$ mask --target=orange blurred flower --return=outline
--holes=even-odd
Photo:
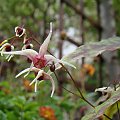
[[[95,73],[95,69],[93,65],[89,64],[84,64],[83,67],[83,71],[91,76]]]
[[[2,86],[0,86],[0,90],[1,90],[6,94],[10,94],[11,93],[10,89],[6,88]]]
[[[45,120],[57,120],[55,116],[55,114],[54,110],[50,107],[46,106],[43,106],[39,108],[39,113],[41,117],[45,118]]]
[[[23,85],[25,89],[26,90],[30,92],[34,90],[34,85],[31,85],[30,87],[30,81],[26,79],[24,80],[23,81]]]

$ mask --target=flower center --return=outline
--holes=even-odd
[[[35,67],[40,69],[46,66],[47,62],[47,61],[44,57],[43,55],[42,57],[38,55],[36,56],[35,57],[33,63]]]

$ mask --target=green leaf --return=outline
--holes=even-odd
[[[34,101],[31,102],[26,104],[24,108],[25,112],[26,111],[30,110],[29,111],[35,110],[38,106],[37,102],[32,102]]]
[[[94,119],[99,117],[104,114],[105,110],[109,107],[115,103],[119,100],[120,100],[120,89],[118,90],[113,92],[110,98],[106,101],[100,105],[96,107],[94,108],[96,109],[90,110],[90,112],[85,115],[82,119],[83,120],[94,120]]]
[[[105,114],[111,118],[113,118],[113,115],[118,112],[118,108],[120,108],[120,101],[119,101],[115,103],[106,109]],[[105,117],[104,115],[104,120],[109,120]],[[118,107],[117,109],[117,105],[118,103]]]
[[[14,120],[18,118],[18,115],[17,117],[13,111],[9,112],[7,112],[7,119],[10,120]]]
[[[83,57],[94,57],[100,54],[105,51],[112,51],[117,49],[120,48],[120,37],[114,37],[106,39],[105,39],[99,42],[92,42],[81,46],[76,49],[76,50],[69,54],[63,57],[62,60],[75,60],[79,59]]]
[[[6,114],[0,110],[0,119],[3,120],[7,120]]]

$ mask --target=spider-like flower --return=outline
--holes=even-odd
[[[25,73],[29,71],[33,71],[35,73],[36,77],[35,78],[30,84],[31,86],[35,81],[35,92],[37,92],[37,87],[38,81],[42,82],[44,80],[50,80],[52,84],[52,89],[51,98],[53,96],[55,89],[55,85],[54,81],[50,75],[51,74],[49,74],[45,72],[44,71],[44,70],[39,69],[35,67],[31,67],[33,68],[28,68],[22,71],[17,75],[16,74],[16,78]]]
[[[35,92],[38,90],[36,90],[37,88],[37,79],[38,81],[41,76],[41,73],[44,77],[42,78],[46,80],[46,77],[50,79],[52,83],[53,88],[52,93],[53,96],[54,86],[55,86],[53,81],[51,77],[48,73],[46,73],[42,70],[41,69],[47,66],[53,65],[54,62],[54,64],[55,70],[59,69],[61,66],[61,64],[68,65],[74,68],[75,68],[75,66],[69,63],[62,60],[58,59],[55,57],[51,55],[47,54],[46,55],[48,47],[52,33],[52,23],[50,23],[50,31],[47,37],[41,46],[40,45],[39,52],[34,51],[36,50],[30,49],[24,49],[20,51],[3,52],[2,52],[3,54],[16,55],[21,55],[25,56],[32,61],[30,68],[26,70],[26,68],[24,72],[24,70],[19,74],[23,73],[22,74],[26,72],[27,70],[27,74],[23,77],[26,77],[29,73],[31,71],[35,71],[36,74],[36,70],[38,74],[37,74],[35,79],[34,79],[30,85],[35,82]],[[18,74],[17,78],[19,76]]]

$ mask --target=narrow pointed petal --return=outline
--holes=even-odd
[[[4,47],[0,52],[1,54],[1,56],[3,56],[5,49]]]
[[[40,70],[37,75],[36,78],[29,84],[31,85],[40,77],[41,77],[44,71],[42,70]]]
[[[48,47],[52,33],[52,23],[50,23],[50,31],[47,37],[41,46],[39,50],[39,53],[42,57],[47,51]]]
[[[77,68],[72,64],[68,62],[61,60],[59,62],[65,65],[67,65],[74,68],[75,69]]]
[[[53,96],[55,89],[55,84],[53,79],[52,78],[53,77],[49,77],[51,78],[50,80],[52,84],[52,89],[51,98]]]
[[[6,60],[10,58],[9,57],[12,55],[7,55]]]
[[[24,50],[18,51],[4,52],[0,52],[0,53],[4,54],[17,55],[22,55],[27,57],[32,60],[33,60],[34,56],[38,55],[38,53],[34,50],[30,49],[26,49]]]
[[[1,50],[7,46],[7,45],[11,45],[8,43],[3,44],[0,48],[0,50]]]
[[[37,92],[37,85],[38,81],[36,79],[35,86],[35,92]]]
[[[34,65],[33,62],[32,62],[30,66],[30,68],[28,72],[26,72],[28,73],[24,75],[24,79],[27,75],[28,77],[28,75],[32,69]]]
[[[31,69],[29,68],[26,69],[22,71],[17,75],[14,77],[16,78],[29,71]]]
[[[48,62],[53,61],[55,63],[59,62],[59,59],[55,58],[54,56],[50,55],[46,54],[48,55],[43,56],[46,58]]]
[[[7,58],[8,63],[14,55],[10,55],[8,59]]]
[[[45,55],[45,57],[49,63],[50,62],[53,61],[55,63],[55,67],[56,69],[55,70],[59,69],[63,66],[60,65],[61,62],[63,65],[67,65],[76,69],[76,67],[72,64],[62,60],[60,60],[51,55]]]

